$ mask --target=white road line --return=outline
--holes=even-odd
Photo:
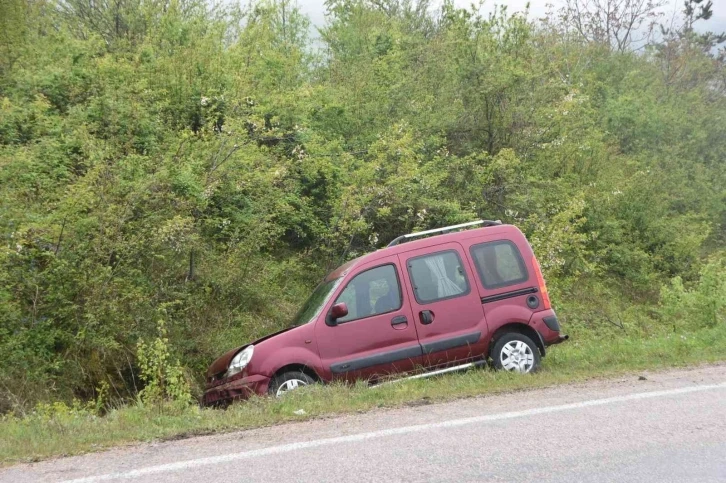
[[[726,389],[726,382],[720,384],[692,386],[674,389],[631,394],[607,398],[590,400],[568,404],[465,418],[425,424],[401,427],[331,438],[286,444],[254,450],[152,466],[129,471],[93,476],[70,480],[66,480],[60,483],[93,483],[112,480],[131,479],[154,474],[172,472],[252,458],[344,443],[350,443],[397,435],[420,432],[436,429],[451,428],[473,424],[504,420],[590,407],[647,399],[678,395],[717,389]]]

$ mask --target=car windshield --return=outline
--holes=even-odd
[[[306,324],[318,317],[323,307],[340,282],[342,278],[338,278],[320,283],[306,301],[293,319],[291,326],[295,327],[301,325]]]

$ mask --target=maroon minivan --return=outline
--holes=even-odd
[[[291,327],[229,351],[216,360],[208,369],[204,404],[213,405],[247,397],[254,393],[280,395],[289,390],[316,382],[364,379],[374,383],[383,377],[398,374],[416,377],[463,369],[492,360],[495,368],[524,373],[536,370],[547,346],[566,340],[551,305],[539,265],[523,233],[515,226],[482,220],[463,224],[400,236],[385,248],[349,261],[329,274],[314,291],[295,317]]]

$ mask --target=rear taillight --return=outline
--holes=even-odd
[[[532,264],[534,267],[537,280],[538,287],[542,297],[544,307],[545,311],[551,309],[551,304],[550,300],[544,279],[542,274],[540,266],[535,256],[532,256]]]

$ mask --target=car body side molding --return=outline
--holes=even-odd
[[[481,332],[475,332],[473,333],[467,334],[424,344],[422,346],[424,354],[429,354],[447,350],[463,346],[476,344],[481,339]]]
[[[422,349],[419,343],[415,344],[417,345],[395,350],[383,352],[369,356],[338,362],[330,365],[331,373],[338,374],[363,369],[374,366],[385,364],[390,364],[400,360],[411,359],[422,355]]]

